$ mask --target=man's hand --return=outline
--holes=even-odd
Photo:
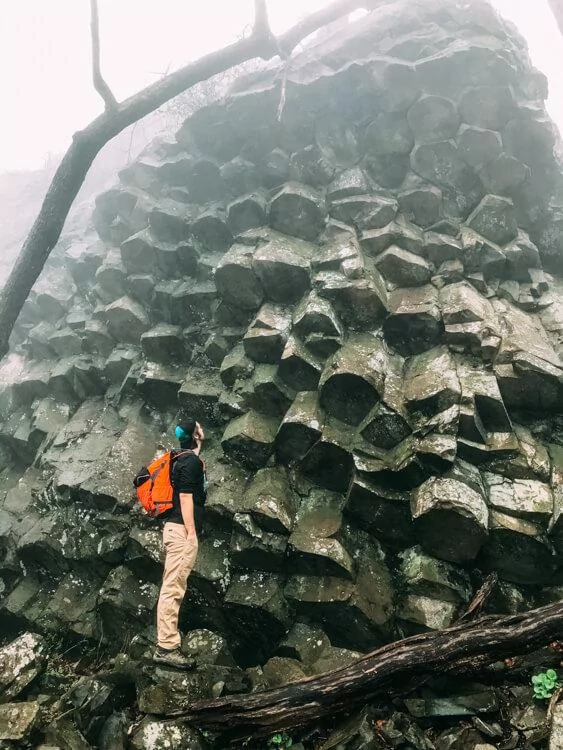
[[[196,422],[196,426],[194,432],[194,439],[198,440],[199,441],[203,441],[205,437],[203,429],[199,422]]]

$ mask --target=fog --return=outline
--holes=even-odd
[[[51,155],[65,150],[73,133],[100,113],[103,104],[91,84],[89,10],[89,0],[4,0],[0,5],[0,87],[4,107],[0,143],[0,172],[41,167]],[[103,73],[118,99],[125,97],[170,71],[249,32],[254,0],[209,0],[199,3],[180,0],[99,0]],[[515,22],[528,41],[534,63],[548,75],[551,86],[549,109],[559,126],[563,126],[563,86],[558,78],[563,54],[563,42],[548,6],[547,0],[493,0],[496,7]],[[306,14],[326,5],[328,0],[268,0],[271,25],[277,34]]]

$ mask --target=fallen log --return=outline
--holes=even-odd
[[[276,688],[244,696],[233,696],[195,703],[188,709],[174,713],[194,726],[243,737],[268,735],[278,731],[302,727],[327,717],[350,711],[364,705],[382,693],[417,675],[432,673],[438,675],[458,670],[467,673],[473,663],[476,669],[482,668],[484,659],[489,663],[531,651],[563,636],[563,601],[515,615],[505,616],[488,616],[442,630],[416,635],[384,646],[343,668]]]

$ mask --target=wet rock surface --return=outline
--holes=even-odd
[[[488,572],[500,576],[485,611],[513,612],[560,597],[563,543],[563,395],[560,209],[562,180],[555,133],[544,111],[545,91],[520,38],[485,4],[396,1],[294,56],[282,121],[276,122],[281,71],[273,64],[255,78],[239,80],[228,98],[197,111],[166,146],[155,144],[121,175],[121,183],[99,197],[92,221],[97,233],[53,257],[22,311],[11,354],[0,365],[0,740],[66,748],[221,747],[169,714],[193,700],[282,684],[348,664],[363,652],[406,635],[454,624]],[[193,675],[172,675],[137,661],[149,658],[162,560],[159,530],[142,515],[132,495],[131,477],[158,452],[172,446],[176,420],[194,414],[206,425],[209,482],[207,527],[182,613],[183,648],[198,664]],[[316,738],[317,748],[423,748],[546,747],[548,731],[530,705],[527,664],[511,686],[431,684],[404,701],[373,708]],[[85,654],[97,670],[122,650],[108,680],[83,674]],[[51,659],[68,649],[82,678],[79,683]],[[550,744],[556,748],[562,718],[556,711]],[[557,666],[557,655],[550,651],[541,666]],[[135,699],[146,717],[133,715]]]

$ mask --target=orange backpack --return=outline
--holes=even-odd
[[[173,496],[174,490],[172,480],[173,463],[180,455],[192,452],[188,450],[183,451],[170,451],[153,460],[150,464],[139,471],[133,482],[136,489],[137,498],[148,515],[155,518],[173,508]]]

